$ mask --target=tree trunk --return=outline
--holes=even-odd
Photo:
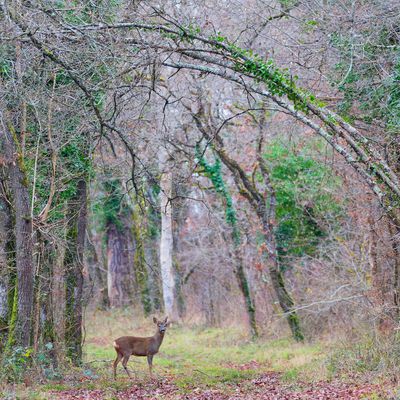
[[[89,238],[87,242],[87,260],[89,272],[90,279],[99,296],[98,301],[100,308],[105,310],[109,307],[109,303],[107,285],[107,262],[106,258],[103,253],[101,242],[97,236],[96,238],[95,232],[91,231],[92,232],[88,232]]]
[[[253,338],[257,338],[259,334],[258,331],[256,319],[256,310],[254,302],[251,296],[250,286],[243,266],[243,259],[239,253],[239,249],[235,248],[235,258],[234,262],[236,275],[241,292],[245,301],[245,305],[249,321],[250,331]]]
[[[142,226],[142,219],[140,213],[140,208],[135,204],[132,214],[132,218],[133,224],[132,229],[132,233],[135,244],[134,265],[135,279],[141,302],[145,317],[152,312],[152,304],[150,295],[148,270],[146,266],[144,238]],[[143,208],[146,205],[142,204]]]
[[[375,229],[375,224],[372,216],[369,216],[368,221],[370,226],[369,251],[369,257],[370,269],[372,280],[372,296],[373,302],[378,313],[378,326],[381,331],[385,330],[384,329],[385,321],[385,302],[383,286],[384,284],[382,275],[381,266],[378,260],[378,244],[377,242],[378,238],[377,233]]]
[[[154,238],[155,237],[150,237],[145,241],[144,246],[144,253],[145,257],[148,276],[149,294],[150,296],[152,309],[156,312],[160,312],[162,308],[162,298],[160,277],[159,254],[158,255],[159,240]]]
[[[161,217],[160,259],[161,272],[163,295],[165,313],[172,319],[176,317],[175,298],[175,280],[174,276],[172,255],[173,245],[172,222],[172,207],[170,199],[171,199],[172,187],[172,174],[169,170],[162,173],[160,184],[161,190],[160,195]],[[166,167],[165,162],[162,167]]]
[[[121,307],[132,303],[134,294],[133,285],[134,280],[133,267],[133,259],[130,254],[130,246],[133,253],[132,242],[132,237],[129,228],[122,227],[118,227],[112,222],[107,229],[107,281],[109,302],[111,307]]]
[[[38,245],[37,248],[37,285],[36,292],[35,315],[33,345],[35,352],[39,349],[44,349],[46,345],[52,346],[46,348],[46,353],[51,356],[51,361],[55,367],[57,360],[54,346],[55,340],[55,330],[53,316],[53,307],[51,291],[51,284],[53,280],[53,266],[56,261],[55,250],[51,240],[47,240],[38,230],[36,237]]]
[[[392,222],[389,220],[388,225],[389,223],[389,230],[391,237],[391,241],[393,253],[394,263],[393,286],[393,300],[395,308],[395,319],[398,323],[400,320],[400,238],[395,237],[398,233]]]
[[[56,245],[54,250],[55,252],[55,258],[53,262],[53,278],[51,284],[52,308],[54,327],[55,340],[54,341],[55,349],[59,360],[62,360],[65,354],[65,325],[66,297],[65,285],[66,283],[66,277],[64,265],[64,261],[66,249],[63,245]]]
[[[393,252],[394,262],[393,287],[395,311],[395,319],[397,323],[400,322],[400,226],[394,224],[393,219],[389,219],[388,224],[389,232],[391,236],[391,241]],[[394,168],[398,177],[400,178],[400,133],[396,132],[398,133],[394,133],[398,140],[394,141],[394,145],[392,146],[393,160]],[[400,209],[392,211],[398,214],[400,213]]]
[[[70,226],[67,234],[68,246],[66,253],[66,273],[67,277],[66,282],[67,286],[66,295],[66,327],[65,334],[67,353],[75,365],[80,365],[82,358],[82,306],[83,284],[83,262],[87,216],[87,188],[86,181],[82,179],[77,184],[77,191],[75,199],[70,204]]]
[[[206,317],[206,325],[215,327],[219,323],[214,303],[215,290],[214,286],[214,281],[212,277],[207,277],[207,280],[203,283],[206,287],[203,288],[204,291],[207,291],[207,295],[203,295],[204,301],[204,310]]]
[[[278,299],[280,305],[285,315],[293,336],[295,340],[300,341],[304,340],[304,338],[297,313],[294,309],[294,302],[289,292],[287,291],[283,275],[280,270],[275,237],[272,232],[272,228],[269,222],[266,222],[264,216],[263,227],[263,233],[268,255],[268,270],[274,291]]]
[[[286,287],[283,274],[280,268],[277,247],[275,232],[276,210],[276,194],[274,188],[271,183],[269,172],[261,153],[262,139],[259,143],[258,157],[258,161],[268,196],[268,208],[266,205],[267,199],[258,200],[256,212],[262,224],[266,248],[269,259],[268,268],[272,284],[280,305],[286,317],[293,336],[296,341],[301,341],[305,339],[300,324],[299,318],[294,306],[294,302]]]
[[[0,176],[0,353],[3,351],[9,329],[9,325],[12,306],[12,300],[15,282],[15,266],[13,260],[14,256],[13,247],[13,238],[11,222],[11,210],[6,200],[4,191],[5,189],[3,176]]]
[[[185,301],[182,289],[182,277],[183,279],[182,269],[177,257],[173,257],[173,268],[175,280],[175,295],[177,311],[179,318],[181,319],[185,316],[186,308]],[[179,250],[178,246],[179,242],[179,238],[177,236],[179,231],[179,227],[173,231],[173,254],[175,255],[179,254]],[[176,226],[179,226],[179,220],[175,219]]]
[[[143,242],[145,262],[147,271],[149,292],[152,308],[156,312],[161,312],[163,304],[162,297],[160,265],[160,257],[159,253],[160,247],[161,219],[161,214],[157,196],[156,193],[157,186],[149,182],[147,183],[146,198],[149,205],[146,217],[146,222],[145,233]]]
[[[8,166],[9,176],[9,180],[12,192],[15,215],[15,232],[17,283],[18,302],[17,307],[17,317],[15,329],[15,344],[23,346],[29,346],[30,342],[32,326],[32,306],[34,302],[34,275],[33,252],[32,227],[31,212],[29,202],[29,194],[27,178],[25,172],[24,162],[16,133],[12,126],[8,129],[4,126],[4,143]]]

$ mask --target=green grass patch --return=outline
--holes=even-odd
[[[299,371],[297,368],[293,368],[284,372],[282,376],[282,381],[291,383],[297,381],[299,377]]]
[[[192,387],[216,387],[233,385],[242,381],[250,380],[266,371],[292,371],[292,375],[288,372],[287,378],[292,380],[298,377],[300,369],[306,371],[314,371],[317,363],[323,369],[323,353],[319,345],[311,344],[299,344],[289,339],[283,339],[267,341],[261,340],[253,341],[241,330],[233,328],[203,328],[199,327],[191,328],[174,326],[170,328],[167,332],[159,353],[154,358],[153,362],[155,374],[159,376],[172,376],[176,385],[184,389]],[[131,327],[125,320],[125,329],[117,324],[107,324],[107,320],[101,326],[94,321],[92,329],[88,329],[87,343],[84,349],[86,361],[92,366],[96,366],[96,372],[104,378],[111,375],[111,364],[116,355],[112,345],[113,340],[121,335],[139,335],[148,336],[153,334],[154,325],[150,323]],[[148,375],[147,361],[145,357],[139,357],[131,356],[128,366],[129,370],[139,379],[145,379]],[[120,364],[117,373],[119,380],[126,375]],[[126,315],[122,314],[121,319],[125,319]]]
[[[267,371],[286,371],[283,378],[290,382],[304,377],[316,370],[323,370],[325,356],[319,345],[311,344],[299,344],[289,339],[272,340],[268,341],[261,339],[253,341],[242,330],[235,328],[211,328],[172,326],[167,332],[159,353],[153,359],[153,371],[157,380],[165,379],[174,383],[181,393],[189,393],[195,388],[207,388],[218,389],[226,393],[234,390],[239,382],[245,384]],[[128,365],[134,380],[128,378],[120,363],[117,370],[117,378],[115,382],[112,375],[112,364],[116,356],[112,343],[118,337],[124,335],[149,336],[154,334],[155,328],[151,321],[132,321],[131,313],[124,310],[115,312],[96,312],[86,324],[87,335],[84,347],[84,364],[82,368],[66,368],[63,374],[63,381],[49,383],[40,387],[37,393],[38,398],[48,398],[49,393],[71,389],[102,389],[107,399],[112,398],[119,392],[131,388],[132,384],[148,386],[150,382],[146,357],[131,356]]]

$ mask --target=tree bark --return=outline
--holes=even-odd
[[[66,322],[65,337],[67,353],[75,365],[80,365],[82,358],[82,313],[83,279],[83,262],[87,216],[87,185],[85,179],[80,179],[77,184],[77,191],[75,199],[70,204],[70,223],[69,230],[67,234],[68,246],[66,250],[66,273],[67,277],[66,281],[67,285],[66,296]]]
[[[64,266],[64,261],[66,249],[63,245],[56,245],[54,250],[55,252],[55,258],[53,262],[53,278],[51,283],[52,309],[54,326],[55,342],[55,349],[59,360],[62,360],[65,354],[65,321],[66,299],[66,293],[65,289],[66,279],[66,272]]]
[[[91,283],[98,293],[99,297],[98,301],[101,309],[105,309],[109,308],[109,304],[107,284],[107,260],[102,249],[101,241],[102,239],[95,235],[95,232],[88,232],[87,251],[87,258],[90,279],[92,283]]]
[[[164,305],[164,309],[166,313],[171,319],[176,317],[175,282],[173,267],[172,253],[173,247],[172,220],[172,205],[170,200],[172,191],[172,173],[168,170],[168,166],[166,162],[166,157],[164,157],[160,164],[163,170],[160,183],[161,192],[160,193],[161,229],[160,246],[160,260],[162,283]]]
[[[15,345],[29,346],[30,344],[32,325],[32,306],[34,303],[34,273],[33,252],[32,225],[28,185],[25,169],[24,162],[16,133],[11,125],[8,127],[2,126],[4,140],[5,152],[7,159],[9,175],[9,180],[13,198],[13,204],[15,212],[15,223],[16,259],[18,303],[17,308],[17,317],[15,329]]]
[[[235,261],[234,259],[236,276],[238,281],[239,287],[242,293],[243,297],[245,301],[245,305],[249,321],[250,331],[253,338],[257,338],[259,334],[258,331],[256,319],[256,310],[254,302],[251,296],[250,286],[243,266],[243,259],[239,253],[239,249],[236,248],[235,251]]]
[[[5,191],[5,177],[0,169],[0,353],[3,351],[9,329],[9,325],[12,307],[12,303],[15,281],[15,266],[13,260],[14,256],[13,241],[14,241],[11,222],[12,218],[11,214],[11,210],[7,201]]]
[[[132,234],[135,245],[134,262],[135,281],[145,317],[150,314],[152,310],[152,304],[150,295],[148,270],[146,266],[144,237],[142,227],[142,218],[140,212],[141,209],[136,204],[132,211]],[[138,197],[135,201],[140,201]],[[140,205],[144,208],[144,204]]]
[[[159,261],[160,259],[158,251],[159,244],[159,240],[153,237],[149,237],[144,243],[144,252],[146,263],[148,277],[149,293],[152,309],[156,312],[160,312],[162,308],[162,298],[160,276],[160,270]]]
[[[42,349],[49,343],[52,347],[47,349],[47,354],[51,356],[52,364],[56,365],[57,360],[54,346],[55,340],[55,331],[53,315],[53,307],[51,289],[54,278],[53,272],[56,259],[55,250],[51,240],[47,240],[38,230],[36,238],[38,244],[37,249],[37,281],[35,311],[35,316],[33,346],[35,353],[38,349]]]
[[[132,237],[128,228],[122,227],[118,227],[112,222],[107,229],[107,276],[108,298],[111,307],[121,307],[132,303],[134,294],[133,285],[134,280],[133,259],[129,253],[132,242]]]

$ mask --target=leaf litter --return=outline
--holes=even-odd
[[[253,380],[245,380],[234,385],[228,385],[223,389],[217,388],[191,387],[183,389],[177,386],[171,376],[160,379],[137,383],[132,383],[131,387],[123,389],[72,389],[50,392],[55,400],[106,400],[110,399],[125,400],[157,399],[176,400],[321,400],[340,399],[345,400],[390,399],[397,399],[389,395],[388,389],[379,384],[335,381],[320,381],[313,383],[297,382],[295,386],[282,382],[280,372],[265,372]]]

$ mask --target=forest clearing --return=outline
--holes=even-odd
[[[127,329],[131,323],[131,309],[116,313],[97,311],[91,318],[84,347],[84,363],[82,368],[68,368],[62,372],[63,378],[57,377],[47,384],[38,384],[33,375],[30,380],[4,391],[5,398],[11,398],[12,394],[20,399],[106,399],[266,399],[376,399],[397,398],[399,394],[392,377],[384,378],[380,373],[366,373],[364,368],[358,364],[356,349],[345,357],[334,349],[337,344],[315,343],[298,344],[289,338],[252,341],[239,327],[217,328],[170,328],[160,351],[154,358],[154,378],[150,379],[145,358],[131,357],[128,365],[132,378],[128,378],[120,364],[115,381],[112,376],[112,363],[116,356],[110,338],[133,333],[145,336],[154,329],[149,322]]]
[[[0,397],[6,399],[155,399],[400,399],[400,4],[398,0],[37,0],[0,1]]]

